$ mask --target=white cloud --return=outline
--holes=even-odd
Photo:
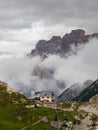
[[[97,66],[98,68],[98,59],[97,61],[98,57],[97,58],[98,54],[98,42],[97,44],[98,40],[96,39],[94,39],[92,40],[84,46],[84,48],[80,51],[79,51],[77,55],[72,55],[67,58],[67,60],[58,56],[51,56],[47,59],[46,60],[43,64],[45,64],[45,66],[52,67],[54,67],[56,70],[55,76],[54,74],[55,79],[66,81],[66,79],[69,83],[69,85],[70,85],[77,82],[83,82],[87,80],[88,79],[93,79],[93,80],[97,79],[98,75]]]
[[[68,57],[67,59],[59,57],[60,56],[54,55],[50,55],[47,59],[42,62],[40,58],[39,57],[35,57],[31,59],[30,59],[26,57],[20,58],[22,57],[14,58],[16,57],[12,58],[9,55],[5,55],[5,57],[7,56],[6,60],[4,59],[0,59],[0,80],[6,81],[10,86],[26,94],[28,93],[30,95],[33,91],[38,90],[48,89],[53,90],[58,93],[60,93],[64,88],[62,89],[58,88],[56,84],[56,82],[57,80],[65,82],[67,85],[67,87],[77,82],[79,82],[81,83],[89,79],[91,79],[95,80],[98,76],[98,62],[97,58],[98,54],[98,41],[96,38],[88,43],[87,43],[81,51],[79,51],[77,55],[73,55]],[[53,76],[55,78],[51,79],[40,79],[40,78],[36,76],[32,76],[33,68],[37,65],[50,69],[48,68],[54,68],[55,72]]]

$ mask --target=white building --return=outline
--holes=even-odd
[[[52,102],[52,101],[54,97],[54,93],[51,91],[42,91],[38,92],[35,92],[35,97],[37,98],[42,102],[46,101],[47,102]]]

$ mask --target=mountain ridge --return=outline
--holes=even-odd
[[[82,91],[87,87],[93,83],[93,81],[92,80],[88,80],[86,81],[82,84],[77,83],[72,85],[67,89],[61,93],[58,97],[58,101],[68,102],[72,101],[72,99],[79,95],[81,92]]]
[[[65,34],[62,38],[59,36],[54,36],[49,40],[48,41],[44,40],[39,40],[36,45],[35,47],[36,48],[30,51],[32,52],[28,55],[33,56],[40,55],[42,57],[47,56],[49,54],[56,54],[62,56],[63,56],[67,53],[71,51],[71,45],[79,46],[77,45],[82,44],[88,43],[90,39],[94,38],[98,38],[98,33],[94,33],[90,35],[86,35],[84,30],[80,29],[76,29],[78,30],[72,30],[71,33],[67,34]]]
[[[89,86],[82,91],[81,92],[79,95],[72,99],[73,101],[86,102],[90,100],[91,98],[97,94],[98,94],[98,79],[96,80]]]

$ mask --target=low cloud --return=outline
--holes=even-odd
[[[76,53],[78,54],[71,55],[66,59],[67,58],[62,58],[59,56],[55,55],[51,55],[46,59],[42,62],[40,58],[41,57],[35,57],[31,59],[27,57],[10,57],[10,56],[6,54],[4,58],[0,58],[0,80],[7,82],[11,87],[31,97],[33,92],[36,91],[45,89],[46,90],[52,90],[56,92],[58,94],[64,90],[66,88],[61,88],[57,86],[56,81],[64,82],[67,85],[64,85],[68,87],[71,85],[78,82],[81,83],[89,79],[95,80],[98,76],[98,41],[97,39],[93,39],[83,47],[82,48],[81,50]],[[36,66],[37,66],[49,69],[53,68],[54,69],[53,78],[47,79],[49,78],[43,79],[39,78],[38,76],[34,76],[33,73],[33,71]],[[0,57],[2,57],[2,54],[0,54]]]

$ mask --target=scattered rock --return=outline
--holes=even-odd
[[[50,120],[46,117],[43,117],[42,120],[43,122],[48,123],[49,121]]]
[[[60,129],[58,128],[62,128],[63,122],[61,121],[52,121],[51,124],[52,127]]]

